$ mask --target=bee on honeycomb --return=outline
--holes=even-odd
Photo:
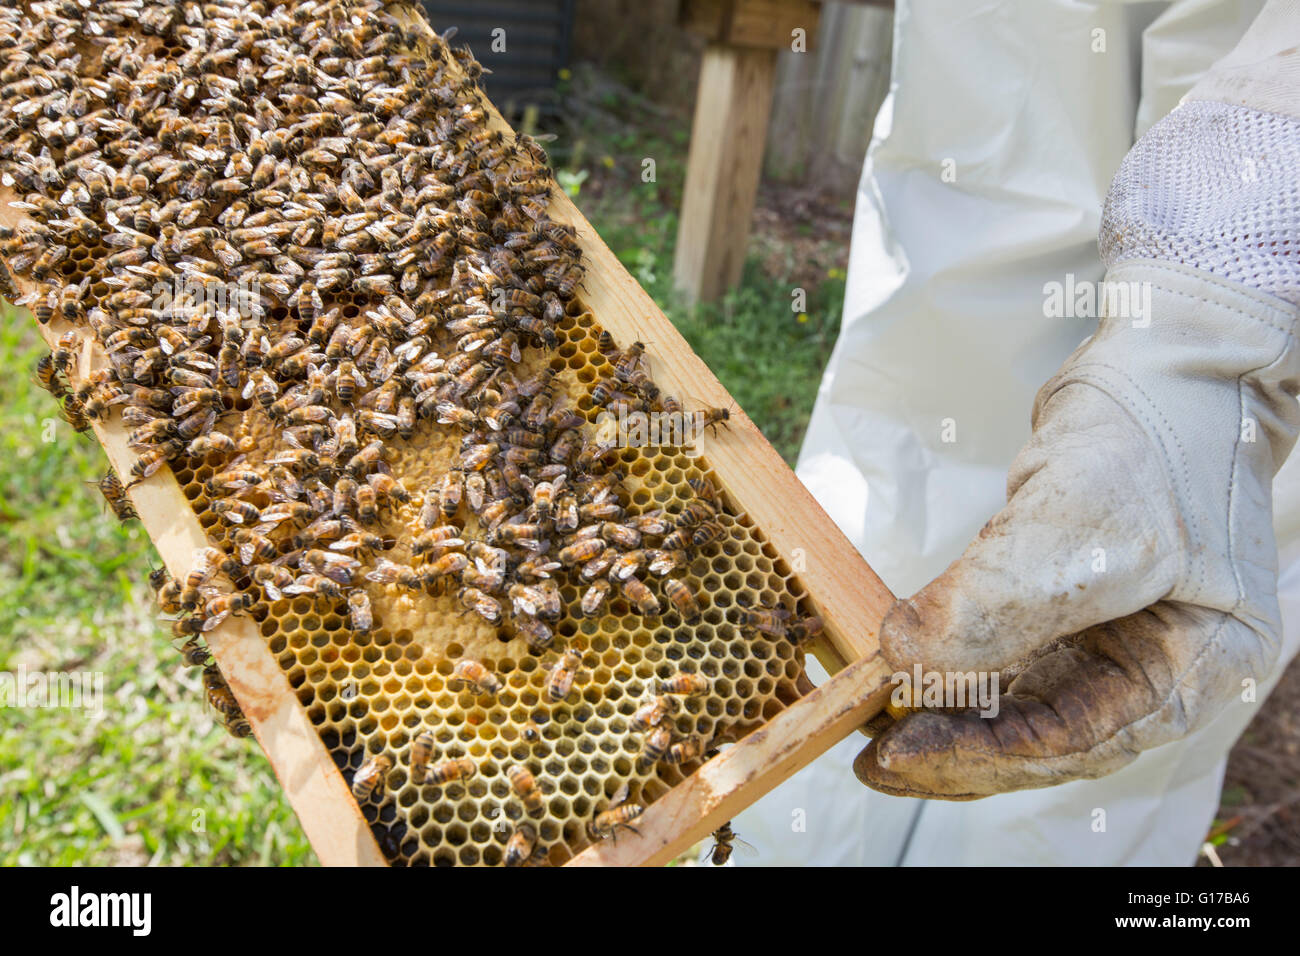
[[[209,539],[186,576],[154,584],[188,663],[204,667],[206,693],[236,736],[253,730],[200,638],[233,616],[252,619],[338,764],[390,862],[415,865],[560,863],[590,843],[632,830],[643,808],[697,767],[710,747],[741,736],[797,697],[803,645],[820,631],[795,578],[744,515],[729,511],[705,460],[681,444],[630,444],[596,425],[608,413],[681,415],[681,404],[657,386],[642,342],[621,348],[577,298],[586,269],[575,229],[548,214],[554,183],[538,141],[497,127],[477,83],[478,63],[401,6],[369,0],[187,4],[144,0],[133,5],[36,2],[0,10],[0,180],[19,218],[0,232],[4,290],[63,337],[37,372],[74,427],[123,427],[137,456],[128,486],[174,477]],[[103,362],[82,375],[69,357],[84,337]],[[704,426],[726,425],[725,408],[700,411]]]

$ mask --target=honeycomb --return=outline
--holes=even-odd
[[[817,631],[798,580],[694,448],[609,443],[599,417],[620,402],[655,410],[669,408],[636,344],[615,342],[582,301],[571,240],[537,208],[551,187],[549,172],[517,139],[509,166],[491,163],[502,142],[478,107],[474,60],[378,2],[102,5],[33,2],[0,13],[0,57],[5,58],[0,169],[25,218],[0,247],[22,286],[7,291],[61,338],[41,374],[77,428],[87,415],[146,432],[133,482],[170,470],[213,546],[187,580],[153,581],[189,664],[203,666],[208,699],[238,736],[251,731],[202,639],[230,613],[250,615],[360,804],[385,857],[394,865],[561,864],[665,794],[718,748],[741,738],[799,697],[803,640]],[[218,155],[238,167],[238,133],[214,123],[188,135],[187,122],[213,122],[186,77],[197,71],[211,93],[262,95],[255,109],[287,199],[241,183],[217,191]],[[269,282],[241,333],[225,316],[187,300],[141,307],[137,277],[158,272],[161,268]],[[308,209],[276,238],[294,240],[295,253],[243,245],[243,266],[231,254],[228,212],[248,194],[246,215],[280,223],[289,204]],[[321,258],[342,246],[325,234],[351,207],[376,211],[354,240],[348,279],[322,292]],[[123,122],[183,170],[139,182],[121,167]],[[344,117],[369,130],[368,144],[341,143],[303,101],[344,90],[358,108]],[[458,211],[444,249],[419,228],[414,183],[437,186]],[[340,382],[346,357],[310,339],[322,314],[364,347],[350,353],[369,380],[345,394]],[[332,175],[344,146],[377,161],[369,192],[358,175],[348,198]],[[429,356],[439,401],[418,400],[419,415],[399,425],[395,411],[422,389],[409,374]],[[515,274],[509,243],[569,268]],[[100,348],[89,379],[79,380],[69,354],[95,338]],[[525,570],[584,543],[588,530],[599,557]],[[380,450],[358,466],[337,433],[346,417],[358,430],[349,448]],[[483,423],[519,393],[511,424],[495,429]],[[444,368],[457,361],[478,378],[460,392]],[[388,175],[414,154],[430,162],[422,175]],[[241,84],[243,56],[260,55],[258,82]],[[466,308],[489,324],[482,342],[464,324]],[[167,218],[167,202],[192,217],[182,233]],[[582,526],[559,530],[569,494]],[[583,602],[594,585],[609,592],[592,614]],[[485,667],[488,681],[465,680],[465,661]],[[313,125],[278,151],[272,136]],[[559,601],[546,613],[539,606],[528,585]],[[424,533],[453,535],[458,544],[422,544]],[[555,502],[544,507],[537,488],[553,481]],[[118,103],[111,116],[79,91]],[[299,409],[321,408],[322,421],[294,418]],[[469,488],[474,474],[485,475],[477,505]],[[362,504],[365,487],[377,489],[372,514]],[[506,293],[492,308],[466,304]],[[265,355],[248,350],[264,332]],[[389,238],[390,219],[409,232]],[[367,87],[367,70],[388,71]]]

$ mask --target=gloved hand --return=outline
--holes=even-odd
[[[1267,8],[1239,46],[1172,114],[1153,127],[1124,159],[1103,213],[1101,244],[1111,286],[1137,295],[1122,314],[1115,308],[1036,397],[1032,438],[1011,466],[1007,506],[988,523],[958,561],[914,597],[895,604],[881,627],[881,651],[893,667],[909,674],[917,663],[927,672],[1016,671],[991,720],[969,711],[923,710],[909,714],[875,737],[854,763],[861,782],[888,794],[963,799],[1105,775],[1133,761],[1140,752],[1179,738],[1209,723],[1246,685],[1267,675],[1278,655],[1277,555],[1272,528],[1271,483],[1300,430],[1300,352],[1296,342],[1300,276],[1300,119],[1278,111],[1300,113],[1300,11],[1291,1]]]

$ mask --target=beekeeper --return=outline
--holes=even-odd
[[[1297,310],[1300,305],[1300,0],[1181,0],[1165,4],[1051,0],[897,0],[891,94],[879,114],[859,190],[842,331],[820,390],[797,472],[897,595],[910,595],[887,615],[880,639],[888,663],[907,674],[1001,674],[997,717],[922,710],[847,740],[733,822],[763,864],[1192,864],[1217,808],[1227,754],[1300,644],[1300,454],[1287,460],[1300,425]]]

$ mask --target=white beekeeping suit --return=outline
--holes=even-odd
[[[1101,280],[1106,270],[1097,248],[1102,209],[1113,178],[1134,143],[1237,45],[1264,5],[1262,0],[1180,0],[1156,3],[1003,0],[975,5],[965,0],[897,0],[891,93],[879,115],[859,189],[842,332],[823,381],[797,473],[897,596],[911,595],[946,569],[1006,501],[1008,468],[1029,437],[1035,394],[1097,325],[1092,317],[1046,314],[1051,283],[1080,286]],[[1237,702],[1186,738],[1151,749],[1110,776],[956,803],[887,796],[862,787],[850,768],[865,739],[855,734],[734,821],[736,832],[760,851],[745,864],[1191,864],[1215,811],[1227,753],[1300,641],[1300,464],[1294,455],[1273,482],[1282,637],[1254,702]],[[1294,25],[1300,8],[1288,1],[1278,16]]]

